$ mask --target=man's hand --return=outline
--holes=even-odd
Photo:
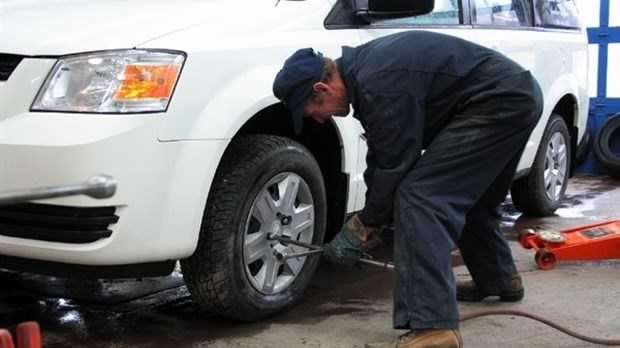
[[[369,240],[371,236],[380,230],[377,228],[366,227],[356,214],[351,219],[344,224],[341,230],[329,243],[325,245],[323,254],[331,263],[341,264],[351,266],[358,262],[363,252],[365,242]]]

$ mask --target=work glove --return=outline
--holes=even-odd
[[[350,266],[354,265],[359,261],[365,250],[365,246],[371,239],[375,235],[379,232],[379,228],[368,227],[364,225],[357,215],[355,215],[345,223],[341,229],[331,241],[324,246],[323,253],[324,257],[332,263]]]

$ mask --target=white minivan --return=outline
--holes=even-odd
[[[239,320],[256,320],[287,309],[300,299],[317,265],[317,256],[295,257],[291,255],[304,249],[268,238],[272,235],[318,244],[338,230],[347,215],[364,207],[364,173],[366,148],[362,127],[350,116],[324,125],[306,123],[304,135],[295,136],[286,110],[272,94],[272,80],[286,58],[299,47],[313,47],[328,56],[339,57],[343,45],[353,46],[401,30],[431,30],[464,38],[498,50],[532,71],[544,91],[544,113],[526,147],[511,191],[516,208],[531,215],[551,215],[558,206],[574,167],[575,151],[585,131],[588,107],[587,40],[572,0],[436,0],[432,13],[416,16],[429,0],[119,0],[97,1],[63,0],[3,0],[0,4],[0,191],[80,182],[98,172],[110,175],[119,183],[115,196],[101,200],[77,196],[0,206],[0,268],[77,277],[138,277],[170,274],[179,259],[186,283],[196,303],[208,311]]]

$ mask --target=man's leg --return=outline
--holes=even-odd
[[[459,286],[459,299],[480,300],[487,295],[499,295],[508,288],[513,277],[517,272],[510,249],[500,229],[501,212],[500,205],[505,199],[522,153],[518,153],[512,159],[466,216],[465,226],[459,241],[459,247],[464,260],[474,280],[474,284],[466,283],[467,286]],[[506,290],[506,300],[521,300],[523,293],[521,288],[513,294]]]
[[[513,159],[520,154],[539,116],[539,109],[510,109],[501,107],[515,100],[507,100],[490,111],[500,111],[481,114],[457,115],[435,138],[419,161],[398,188],[395,199],[395,220],[396,224],[395,249],[394,328],[428,329],[433,328],[458,328],[458,310],[456,302],[455,283],[451,265],[451,251],[458,242],[465,223],[466,215]]]

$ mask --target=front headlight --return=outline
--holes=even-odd
[[[31,108],[32,111],[51,111],[97,113],[133,113],[166,111],[186,56],[180,52],[144,50],[122,50],[90,53],[63,57],[58,60],[39,92]]]

